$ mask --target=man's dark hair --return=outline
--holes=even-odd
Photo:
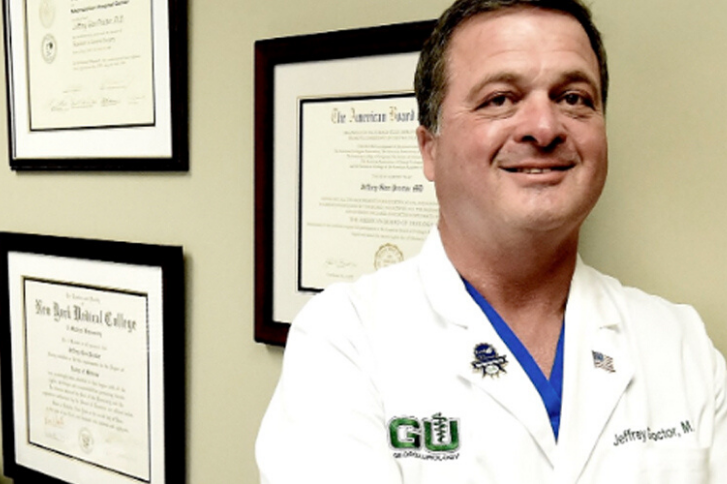
[[[608,73],[606,55],[600,33],[593,23],[590,11],[580,0],[458,0],[443,13],[430,37],[425,43],[418,62],[415,78],[415,90],[418,104],[420,124],[432,132],[437,132],[441,105],[445,96],[447,85],[447,53],[449,44],[454,33],[461,24],[479,14],[523,7],[544,9],[568,14],[577,20],[585,30],[598,61],[600,74],[602,104],[605,108],[608,89]]]

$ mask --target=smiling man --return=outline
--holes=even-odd
[[[577,254],[580,227],[601,194],[607,171],[605,112],[608,77],[602,42],[586,8],[575,0],[459,0],[445,12],[422,52],[415,80],[420,119],[417,135],[427,178],[435,183],[440,209],[439,221],[417,257],[347,285],[334,285],[310,302],[292,324],[281,380],[260,431],[257,450],[262,483],[480,483],[715,484],[727,482],[727,414],[725,361],[712,345],[695,310],[626,287],[582,263]]]

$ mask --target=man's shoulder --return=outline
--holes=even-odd
[[[651,293],[640,288],[623,283],[615,277],[604,273],[590,266],[584,264],[584,269],[589,272],[590,277],[599,282],[607,290],[615,294],[619,294],[627,301],[632,304],[658,307],[662,307],[666,309],[675,309],[680,310],[692,307],[690,305],[671,301],[659,295]]]
[[[418,299],[423,292],[419,274],[417,256],[403,262],[380,269],[373,273],[362,276],[354,282],[341,282],[332,284],[308,302],[296,318],[294,324],[314,320],[320,325],[326,320],[338,322],[332,324],[340,325],[353,320],[359,322],[372,319],[373,314],[394,310],[402,305],[411,305],[413,299]]]
[[[314,297],[304,310],[329,311],[333,308],[348,309],[357,312],[365,311],[367,307],[379,305],[388,305],[396,301],[403,301],[411,297],[421,290],[417,257],[415,257],[406,261],[380,269],[373,273],[364,275],[353,282],[341,282],[332,284],[321,293]]]
[[[642,289],[624,284],[615,277],[605,274],[591,267],[584,264],[583,271],[590,283],[598,287],[600,292],[606,295],[618,310],[623,318],[623,323],[634,329],[642,329],[646,331],[658,331],[663,334],[682,334],[695,331],[704,335],[704,325],[696,310],[689,304],[671,301],[659,295],[653,294]]]

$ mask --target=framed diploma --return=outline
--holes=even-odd
[[[255,319],[255,340],[284,346],[291,319],[313,295],[334,282],[351,281],[378,268],[416,255],[439,214],[433,186],[423,176],[415,132],[418,122],[418,110],[412,87],[419,52],[435,21],[420,22],[257,41],[255,47],[255,210],[256,296]]]
[[[188,170],[187,71],[187,33],[186,2],[179,0],[5,0],[4,5],[6,66],[9,114],[8,125],[11,168],[15,170]]]
[[[4,472],[18,484],[44,483],[53,484],[173,484],[185,482],[185,400],[183,255],[181,247],[159,246],[0,232],[0,297],[2,301],[0,352]]]

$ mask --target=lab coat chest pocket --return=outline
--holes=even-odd
[[[637,482],[641,484],[708,484],[709,455],[708,449],[688,448],[646,448],[639,464],[640,476]]]

